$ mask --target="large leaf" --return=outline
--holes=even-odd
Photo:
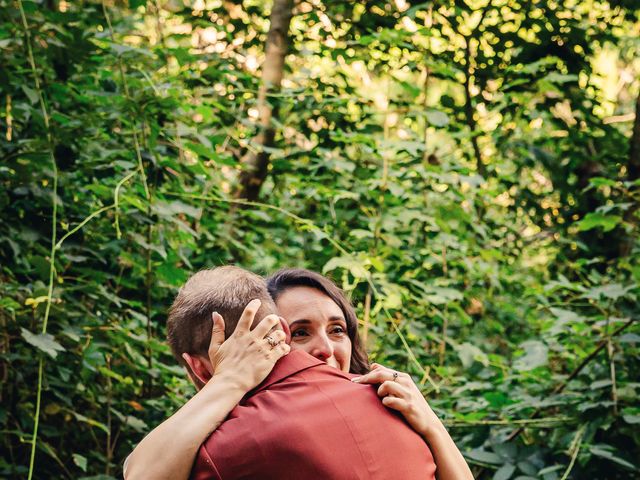
[[[581,220],[577,223],[579,231],[587,231],[596,228],[600,228],[605,232],[613,230],[616,226],[622,222],[622,218],[615,215],[608,215],[598,212],[590,212]]]
[[[21,327],[22,336],[26,342],[55,359],[59,352],[65,351],[64,347],[54,340],[53,335],[46,333],[35,334]]]
[[[530,340],[522,343],[519,347],[524,351],[524,355],[516,359],[514,363],[514,369],[521,371],[528,371],[547,364],[548,354],[548,347],[540,341],[534,340]]]

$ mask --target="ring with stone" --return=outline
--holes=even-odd
[[[271,337],[270,336],[266,336],[265,338],[268,342],[271,347],[273,348],[278,345],[279,342],[275,340]]]
[[[396,381],[398,377],[398,372],[393,371],[395,372],[392,373],[393,379],[393,381]]]

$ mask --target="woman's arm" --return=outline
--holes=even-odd
[[[473,480],[473,476],[464,458],[441,422],[431,408],[416,385],[408,374],[394,371],[377,364],[373,364],[371,372],[363,376],[352,379],[356,383],[379,384],[378,393],[384,405],[401,413],[414,430],[422,436],[431,449],[436,465],[436,476],[438,480]]]
[[[136,447],[124,463],[124,476],[126,480],[150,479],[187,480],[200,445],[224,420],[245,394],[261,382],[272,369],[277,360],[288,353],[290,348],[284,341],[286,336],[282,330],[269,333],[271,329],[280,324],[279,317],[272,315],[265,317],[253,331],[248,331],[260,304],[254,300],[246,308],[233,334],[224,342],[224,321],[218,313],[213,314],[213,328],[209,354],[213,376],[194,396],[173,415],[149,433]],[[268,334],[273,341],[280,342],[274,347],[264,338]]]
[[[148,479],[188,479],[195,457],[202,442],[221,424],[228,414],[238,403],[246,392],[234,379],[222,375],[212,377],[208,383],[172,416],[154,429],[139,443],[127,459],[124,468],[124,476],[126,480]]]

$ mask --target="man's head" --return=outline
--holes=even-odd
[[[193,381],[200,387],[212,374],[208,356],[208,348],[211,340],[212,324],[212,313],[217,312],[225,319],[225,338],[229,337],[235,329],[244,309],[251,300],[259,299],[262,303],[255,317],[254,326],[265,316],[276,312],[276,307],[270,296],[263,279],[257,275],[238,267],[225,266],[200,271],[192,276],[179,291],[169,311],[167,326],[168,342],[175,357],[182,365],[186,366]]]

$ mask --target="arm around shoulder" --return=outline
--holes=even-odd
[[[215,375],[203,388],[172,416],[153,430],[138,444],[125,463],[124,470],[124,480],[139,480],[152,478],[160,480],[175,480],[188,479],[196,455],[201,444],[224,420],[229,413],[238,403],[246,392],[229,379],[221,376],[216,379]]]
[[[199,378],[204,384],[203,388],[172,416],[149,433],[134,450],[125,463],[124,476],[126,480],[152,479],[157,480],[185,480],[189,477],[195,457],[200,446],[212,432],[216,430],[245,394],[261,382],[272,369],[276,361],[289,352],[289,347],[284,341],[286,336],[282,330],[270,333],[270,338],[265,338],[272,328],[280,324],[280,318],[272,314],[265,317],[255,329],[249,330],[260,303],[254,299],[245,309],[233,334],[225,342],[224,335],[224,319],[215,312],[212,316],[213,326],[209,352],[210,367],[204,369],[211,378]],[[270,344],[277,339],[275,347]]]

